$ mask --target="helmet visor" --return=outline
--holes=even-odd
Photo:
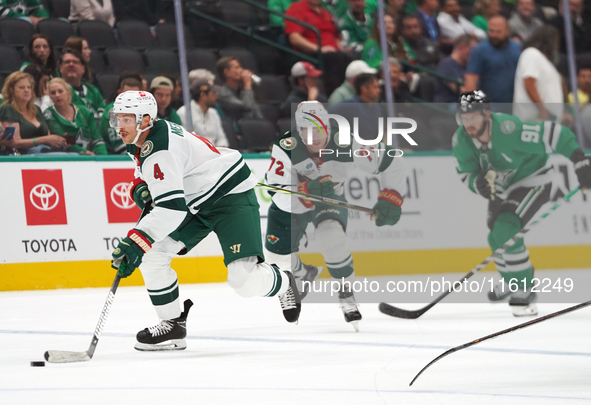
[[[130,114],[115,113],[112,109],[109,113],[109,123],[110,127],[115,129],[134,126],[136,125],[136,120],[134,115]]]

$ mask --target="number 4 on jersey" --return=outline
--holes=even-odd
[[[154,178],[157,179],[163,180],[164,178],[164,174],[161,170],[158,164],[155,164],[154,167]]]

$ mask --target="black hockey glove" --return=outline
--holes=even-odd
[[[581,189],[591,189],[591,159],[585,156],[583,151],[580,149],[576,149],[573,153],[569,159],[574,163],[574,169]]]
[[[496,176],[496,172],[489,170],[488,172],[484,172],[478,175],[474,181],[474,185],[477,193],[487,199],[494,200],[495,189],[494,188],[494,179]]]

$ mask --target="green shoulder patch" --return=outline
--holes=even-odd
[[[334,144],[341,148],[344,148],[351,145],[347,144],[343,144],[339,143],[339,132],[336,132],[333,137]]]
[[[452,142],[451,140],[452,146],[452,147],[456,147],[458,144],[458,135],[456,131],[452,137]]]
[[[141,148],[140,156],[142,157],[146,157],[147,156],[153,151],[154,147],[154,145],[152,141],[147,141],[145,142],[144,142]]]
[[[514,121],[510,120],[505,120],[500,123],[500,129],[502,133],[508,135],[514,132],[516,128],[516,125]]]
[[[286,150],[290,150],[294,149],[297,145],[297,140],[293,137],[288,137],[280,139],[279,144],[282,148]]]

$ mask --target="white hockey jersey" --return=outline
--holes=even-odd
[[[267,184],[287,189],[297,190],[299,183],[327,175],[332,176],[332,180],[335,184],[335,191],[337,195],[343,195],[345,182],[356,172],[360,171],[366,174],[380,175],[381,188],[397,190],[401,196],[406,193],[406,182],[403,158],[395,157],[394,150],[381,144],[370,147],[361,145],[356,142],[344,147],[337,144],[337,134],[332,134],[325,148],[334,152],[321,156],[315,156],[309,153],[304,143],[294,129],[286,134],[275,143],[272,149],[271,165],[266,175]],[[301,213],[314,209],[305,207],[297,198],[285,193],[275,193],[272,198],[274,203],[283,211],[295,213]]]
[[[256,179],[238,151],[225,148],[216,148],[208,140],[187,131],[181,126],[165,120],[157,120],[146,139],[139,150],[134,145],[128,146],[128,152],[137,164],[136,175],[146,182],[155,205],[151,212],[141,220],[137,227],[156,241],[162,240],[179,226],[189,211],[194,215],[202,209],[210,206],[226,195],[244,192],[253,188],[257,184]]]

